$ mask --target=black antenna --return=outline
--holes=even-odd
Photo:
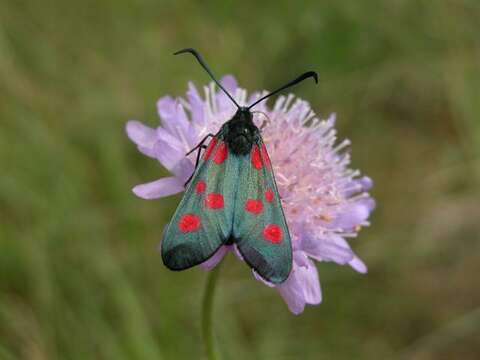
[[[318,83],[318,76],[316,72],[312,71],[309,71],[304,73],[295,79],[285,85],[274,91],[270,93],[256,101],[246,109],[250,109],[254,106],[260,102],[273,95],[287,88],[297,84],[302,81],[310,77],[314,77],[315,83]]]
[[[223,91],[240,110],[240,107],[236,101],[234,99],[219,82],[218,82],[213,74],[209,68],[204,61],[201,55],[195,49],[191,48],[186,48],[178,51],[173,54],[176,55],[184,53],[191,53],[198,61],[202,67],[203,67],[213,80]]]

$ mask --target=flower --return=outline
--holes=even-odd
[[[337,144],[334,114],[325,120],[318,119],[307,102],[290,95],[278,97],[271,110],[264,101],[254,108],[254,120],[260,127],[273,167],[292,241],[293,257],[292,271],[285,282],[276,286],[265,281],[253,271],[255,278],[278,290],[292,312],[299,315],[307,304],[319,304],[322,298],[317,268],[312,260],[332,262],[342,265],[349,264],[356,272],[367,273],[367,267],[351,249],[346,239],[356,237],[360,228],[369,224],[367,219],[376,204],[367,191],[373,186],[369,177],[360,177],[360,172],[349,169],[350,155],[345,150],[350,144],[347,139]],[[223,124],[232,117],[237,108],[223,92],[216,92],[213,82],[204,88],[204,97],[201,97],[195,86],[189,82],[186,98],[162,97],[157,104],[158,112],[163,123],[154,130],[135,120],[129,121],[126,126],[127,134],[142,153],[158,160],[173,175],[148,183],[135,186],[132,191],[138,196],[145,199],[156,199],[184,191],[185,182],[193,172],[195,156],[185,157],[186,153],[196,146],[206,134],[217,132]],[[247,98],[247,92],[237,86],[236,80],[231,76],[225,76],[221,83],[240,105],[248,105],[266,93],[255,93]],[[241,259],[235,245],[221,247],[214,256],[200,265],[207,270],[212,268],[231,250]]]

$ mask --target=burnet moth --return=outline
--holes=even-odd
[[[270,160],[258,127],[254,124],[251,109],[260,102],[277,93],[306,79],[311,77],[318,83],[317,74],[312,71],[306,72],[285,85],[259,99],[247,107],[239,105],[217,80],[198,52],[190,47],[176,52],[174,54],[191,53],[218,86],[236,106],[237,110],[231,119],[226,122],[216,134],[209,134],[194,148],[187,155],[198,149],[195,171],[186,184],[185,193],[165,231],[161,246],[162,261],[170,270],[184,270],[208,260],[222,245],[235,245],[246,263],[263,279],[274,284],[280,284],[286,280],[292,268],[292,251],[290,235],[283,211]],[[208,146],[204,145],[210,137]]]

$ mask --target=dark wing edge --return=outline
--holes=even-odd
[[[201,257],[194,258],[190,260],[185,261],[181,263],[174,261],[175,253],[179,251],[186,250],[184,251],[189,252],[192,250],[188,247],[182,248],[181,244],[170,250],[165,251],[162,244],[161,247],[161,255],[163,264],[170,270],[175,271],[180,271],[188,269],[198,265],[208,260],[213,257],[223,244],[219,243],[217,248],[212,251],[209,256],[203,258]],[[162,243],[163,245],[163,238]]]

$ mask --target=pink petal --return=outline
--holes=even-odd
[[[262,94],[261,92],[254,92],[248,97],[247,101],[247,105],[252,104],[257,100],[259,99]]]
[[[152,182],[135,186],[132,190],[138,197],[145,199],[155,199],[159,198],[164,197],[178,193],[184,190],[183,183],[175,177],[166,177]]]
[[[164,96],[158,100],[157,104],[157,108],[159,115],[162,120],[162,125],[172,133],[178,136],[187,132],[189,126],[189,122],[184,111],[183,110],[183,106],[176,100],[169,96]]]
[[[367,273],[368,270],[366,264],[357,256],[355,254],[348,243],[345,239],[339,236],[336,236],[333,240],[340,246],[347,248],[350,250],[353,257],[352,259],[348,261],[348,263],[352,268],[358,272],[363,274]]]
[[[175,165],[171,170],[171,171],[179,180],[182,184],[184,184],[194,171],[194,166],[188,158],[184,158]]]
[[[310,262],[307,255],[304,251],[293,251],[293,262],[299,267],[308,267],[310,264]]]
[[[158,141],[154,146],[154,150],[155,156],[166,169],[170,171],[178,164],[181,160],[186,158],[185,153],[180,152],[169,145],[169,144],[162,141]]]
[[[349,262],[349,265],[356,271],[360,273],[365,274],[368,272],[368,269],[366,265],[361,259],[356,256],[354,256],[354,259]]]
[[[166,129],[162,127],[158,127],[156,130],[158,140],[162,141],[167,144],[180,153],[184,154],[189,150],[177,137],[173,135]]]
[[[191,81],[188,85],[187,97],[189,101],[192,119],[192,125],[197,124],[201,126],[205,124],[204,111],[204,102],[201,98],[195,86]]]
[[[307,268],[302,268],[303,272],[302,276],[303,278],[303,285],[304,297],[307,304],[318,305],[322,300],[320,285],[317,268],[313,262],[309,260],[310,264]]]
[[[371,189],[373,186],[373,181],[370,177],[366,176],[364,176],[358,180],[361,184],[363,189],[363,191],[367,191]]]
[[[367,176],[363,176],[363,177],[352,180],[348,185],[349,190],[345,192],[345,197],[349,197],[357,193],[364,192],[365,192],[371,189],[373,185],[373,183],[372,179]]]
[[[341,215],[334,219],[330,226],[337,227],[344,229],[351,229],[360,224],[364,222],[369,217],[371,210],[370,208],[371,204],[362,201],[358,201],[348,205],[343,211]]]
[[[238,86],[238,84],[236,78],[232,75],[226,75],[222,77],[220,81],[223,87],[233,96]]]
[[[253,269],[252,268],[252,272],[253,274],[255,279],[261,282],[267,286],[272,288],[276,286],[274,284],[269,282],[263,278]]]
[[[280,294],[286,303],[289,309],[293,314],[298,315],[303,312],[306,303],[304,299],[301,291],[298,287],[294,280],[287,279],[285,283],[277,287]]]
[[[299,314],[303,311],[306,304],[318,304],[322,301],[321,292],[317,269],[313,263],[314,262],[308,261],[308,266],[299,266],[294,260],[292,271],[288,279],[277,287],[281,295],[288,306],[290,311],[295,314]]]
[[[157,140],[156,131],[153,129],[144,125],[140,122],[135,120],[129,120],[126,125],[126,132],[128,136],[137,146],[139,150],[144,154],[151,157],[155,157],[153,149],[154,145]]]
[[[376,203],[374,199],[370,197],[366,198],[361,200],[360,201],[370,212],[374,210],[376,206]]]
[[[307,237],[302,241],[301,248],[304,251],[313,258],[320,261],[332,261],[342,265],[347,263],[353,259],[354,255],[347,242],[339,236],[335,234],[331,234],[324,238],[315,238]]]
[[[210,270],[214,267],[221,261],[228,251],[228,248],[225,246],[221,246],[215,253],[213,256],[204,262],[199,265],[205,270]]]
[[[219,90],[216,96],[217,104],[219,110],[222,111],[235,108],[235,106],[225,93],[221,89],[217,89]],[[233,97],[235,97],[235,93],[237,88],[237,82],[235,78],[231,75],[226,75],[220,81],[222,85],[229,93]]]
[[[233,252],[236,257],[241,261],[245,261],[236,244],[233,244]]]

